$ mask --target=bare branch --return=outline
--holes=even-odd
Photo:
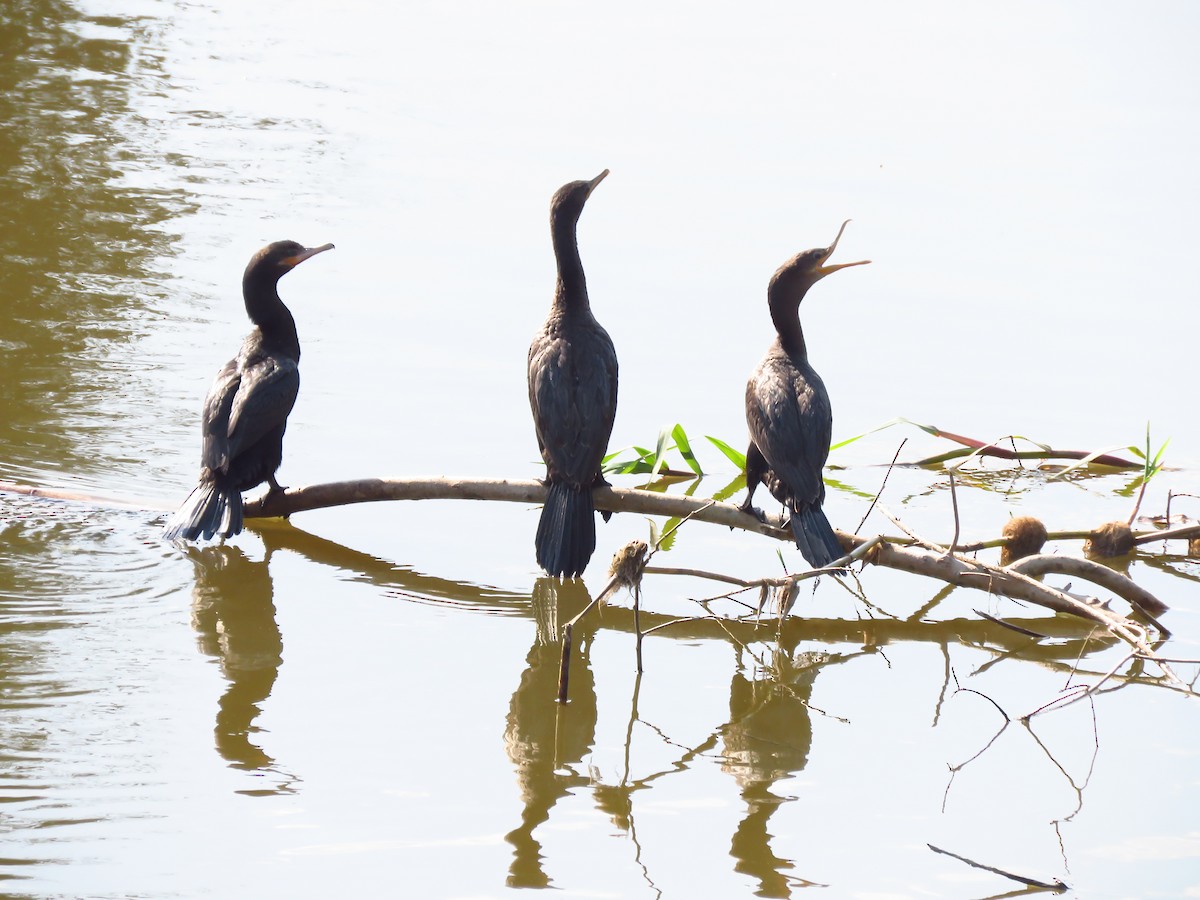
[[[378,478],[336,482],[289,489],[282,493],[246,502],[244,513],[247,518],[288,516],[299,512],[364,502],[443,499],[495,501],[537,504],[545,501],[547,491],[543,482],[528,480],[436,477],[432,478]],[[644,490],[607,487],[593,489],[594,504],[597,510],[690,518],[762,534],[789,541],[794,538],[778,516],[765,516],[763,521],[731,504],[677,495],[661,494]]]
[[[1158,658],[1147,642],[1145,629],[1134,622],[1097,604],[1085,602],[1064,592],[1044,585],[1018,570],[1015,565],[1003,568],[994,566],[957,554],[948,554],[947,549],[919,538],[898,520],[884,511],[893,522],[929,551],[897,547],[887,543],[880,544],[872,561],[886,566],[938,578],[953,584],[981,589],[1034,603],[1058,611],[1069,613],[1097,623],[1141,653],[1150,655],[1169,680],[1178,684],[1183,683],[1164,661]]]
[[[956,585],[1002,594],[1097,622],[1128,642],[1150,659],[1156,658],[1139,626],[1123,617],[1091,605],[1042,584],[1015,568],[1003,569],[948,552],[948,548],[912,537],[936,555],[911,547],[897,547],[891,542],[903,540],[878,535],[868,541],[839,531],[838,538],[850,559],[865,559],[874,564],[935,578]],[[345,481],[291,489],[249,501],[245,507],[246,518],[290,515],[298,512],[354,503],[390,500],[469,499],[537,504],[545,501],[546,487],[538,481],[468,478],[405,478]],[[607,486],[593,490],[597,509],[674,517],[689,517],[790,542],[793,538],[780,517],[767,515],[761,521],[730,503]],[[1104,585],[1145,610],[1163,607],[1125,577],[1113,572],[1102,576]],[[64,499],[115,502],[109,498],[91,497],[75,492],[0,483],[0,490]],[[792,577],[814,577],[815,571]]]
[[[936,853],[947,855],[970,866],[987,871],[1032,887],[1051,890],[1057,893],[1065,892],[1070,887],[1056,877],[1052,883],[1044,882],[980,863],[950,851],[942,849],[931,844],[926,845]]]
[[[1044,554],[1022,558],[1009,566],[1009,570],[1033,577],[1038,577],[1047,574],[1058,574],[1082,578],[1113,592],[1124,599],[1151,621],[1165,638],[1171,633],[1154,618],[1167,610],[1166,605],[1130,579],[1101,564],[1083,558]]]

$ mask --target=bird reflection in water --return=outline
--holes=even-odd
[[[770,818],[779,806],[793,798],[774,793],[771,787],[805,768],[812,740],[812,725],[808,704],[816,674],[829,657],[819,653],[795,653],[776,647],[766,668],[755,671],[756,678],[747,678],[744,666],[737,667],[730,685],[730,720],[723,730],[723,768],[735,778],[747,810],[732,838],[731,851],[737,872],[754,877],[759,883],[758,897],[790,897],[792,888],[815,884],[784,873],[795,864],[776,855],[771,846]]]
[[[771,787],[805,768],[812,739],[809,699],[816,674],[824,665],[841,663],[855,655],[796,652],[793,646],[778,645],[750,671],[739,661],[730,686],[730,718],[697,746],[685,747],[679,757],[657,771],[633,778],[630,771],[637,731],[640,675],[635,681],[625,747],[626,773],[616,784],[605,784],[597,772],[582,770],[582,762],[593,750],[598,717],[595,678],[588,655],[601,617],[585,616],[573,629],[579,651],[571,666],[571,703],[556,704],[561,655],[560,626],[590,603],[583,582],[542,578],[534,586],[532,607],[538,628],[506,720],[505,747],[516,771],[522,804],[521,825],[505,836],[514,851],[507,882],[509,887],[548,887],[552,882],[545,870],[541,843],[533,836],[561,799],[582,789],[591,790],[596,806],[632,838],[641,866],[641,849],[635,825],[634,794],[650,788],[655,781],[685,772],[701,758],[716,754],[737,783],[747,810],[730,842],[735,870],[758,880],[760,896],[789,897],[795,888],[817,884],[789,873],[795,863],[774,853],[768,823],[777,808],[792,798],[774,793]],[[610,607],[604,624],[619,631],[633,630],[631,611]],[[642,866],[647,883],[653,887],[653,876]]]
[[[570,620],[591,601],[583,581],[542,578],[535,583],[532,600],[537,627],[534,643],[526,657],[527,665],[509,706],[504,737],[506,750],[515,767],[523,805],[521,825],[505,837],[515,850],[507,881],[509,887],[547,887],[551,882],[543,868],[541,846],[532,833],[547,820],[554,805],[571,791],[589,785],[590,777],[573,769],[593,748],[597,718],[595,683],[589,656],[599,617],[586,615],[573,629],[578,652],[571,666],[571,702],[565,706],[556,702],[561,656],[559,624]]]
[[[272,772],[283,777],[275,786],[242,792],[256,796],[291,792],[294,777],[277,770],[274,759],[251,739],[260,729],[254,724],[274,686],[282,660],[282,636],[276,620],[269,564],[272,552],[268,531],[263,532],[267,547],[263,561],[252,561],[238,547],[227,545],[188,548],[187,554],[195,566],[195,585],[193,591],[192,619],[201,651],[217,659],[229,684],[218,703],[215,730],[217,752],[234,767],[262,774]]]

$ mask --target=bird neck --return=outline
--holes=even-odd
[[[770,306],[771,317],[777,331],[780,344],[792,359],[807,361],[807,356],[806,344],[799,318],[799,303],[776,303],[773,297]]]
[[[552,222],[552,238],[557,267],[557,281],[555,293],[555,305],[567,310],[583,311],[590,308],[584,271],[578,248],[576,233],[576,221],[557,219]]]
[[[280,352],[298,361],[300,356],[300,350],[297,331],[294,318],[279,296],[277,290],[277,282],[250,278],[245,278],[243,284],[243,291],[246,310],[249,318],[259,328],[265,347]]]

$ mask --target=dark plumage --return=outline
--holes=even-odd
[[[266,481],[271,492],[283,490],[274,477],[282,461],[282,442],[287,420],[298,393],[300,348],[294,318],[277,293],[277,281],[299,263],[334,246],[329,244],[309,249],[293,241],[279,241],[262,248],[251,258],[243,277],[243,293],[247,314],[256,327],[246,338],[238,355],[220,370],[207,395],[202,414],[202,466],[198,484],[166,525],[163,538],[193,540],[238,534],[243,529],[242,493]]]
[[[592,315],[576,238],[576,225],[587,199],[609,170],[591,180],[571,182],[556,191],[551,204],[551,228],[558,275],[551,312],[531,343],[528,356],[528,390],[539,448],[546,465],[549,493],[540,517],[535,541],[537,562],[550,576],[575,577],[583,572],[595,549],[596,541],[592,487],[605,484],[600,467],[614,422],[617,402],[618,363],[610,336]]]
[[[809,364],[805,340],[799,319],[799,305],[810,287],[831,272],[870,261],[826,265],[848,223],[844,223],[829,248],[808,250],[795,256],[777,270],[768,286],[768,302],[778,336],[750,378],[746,390],[746,416],[751,438],[746,461],[747,496],[741,509],[753,513],[752,497],[760,481],[789,511],[791,528],[802,555],[812,567],[824,567],[844,554],[822,508],[825,493],[822,470],[828,455],[832,429],[832,413],[828,393],[820,377]]]

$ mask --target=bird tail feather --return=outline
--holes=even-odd
[[[821,508],[813,506],[791,514],[791,527],[798,547],[807,562],[815,568],[822,568],[843,556],[844,552],[833,529]]]
[[[167,541],[209,539],[217,535],[227,538],[239,533],[243,527],[243,502],[240,492],[211,480],[204,480],[191,492],[177,511],[167,520],[162,537]]]
[[[550,483],[547,497],[540,516],[535,540],[537,563],[551,576],[574,577],[583,573],[595,549],[596,539],[593,494],[590,486],[580,489],[564,483]]]

